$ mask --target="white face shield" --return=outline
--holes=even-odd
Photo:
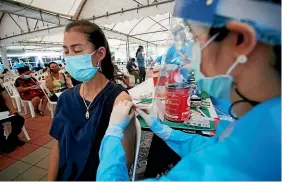
[[[257,32],[257,40],[263,42],[270,44],[280,42],[281,32],[281,28],[276,25],[281,23],[281,19],[271,15],[261,16],[258,10],[266,12],[276,12],[274,14],[281,12],[280,8],[275,7],[270,3],[258,1],[242,0],[237,4],[232,0],[203,0],[199,1],[189,0],[176,0],[174,12],[174,16],[171,20],[170,28],[167,39],[168,45],[165,53],[162,57],[161,66],[159,70],[158,79],[155,88],[155,100],[152,114],[162,119],[165,118],[174,122],[184,122],[190,118],[190,106],[194,104],[190,100],[196,100],[201,97],[201,90],[196,86],[190,87],[199,79],[205,77],[202,70],[203,66],[202,55],[205,50],[220,34],[214,31],[214,28],[223,28],[230,20],[241,21],[250,25]],[[227,87],[215,92],[215,95],[224,95],[226,98]],[[228,88],[232,81],[228,76],[224,83],[228,83]],[[202,91],[211,90],[210,86],[214,87],[215,85],[210,84]],[[261,22],[263,24],[269,26],[261,26]],[[231,69],[226,72],[227,76]],[[252,8],[247,11],[251,7],[256,7],[257,9]],[[274,23],[270,23],[271,18]],[[269,35],[273,35],[270,40]],[[209,61],[205,59],[205,64]],[[219,81],[215,84],[221,84]],[[258,24],[253,22],[259,22]]]

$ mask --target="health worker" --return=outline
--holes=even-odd
[[[149,179],[150,181],[157,180],[240,180],[266,180],[270,181],[281,180],[281,16],[281,1],[251,0],[206,0],[196,1],[176,0],[174,14],[177,18],[174,25],[183,24],[193,34],[194,42],[192,46],[192,54],[193,68],[197,85],[215,99],[223,99],[232,102],[228,112],[237,120],[228,124],[224,121],[219,122],[216,136],[208,138],[198,135],[190,134],[174,130],[163,124],[155,117],[150,116],[141,111],[136,109],[150,127],[153,132],[165,141],[167,145],[182,158],[168,173],[157,179]],[[128,114],[133,104],[128,101],[123,101],[114,107],[108,128],[102,142],[99,153],[100,161],[97,173],[97,180],[129,180],[124,149],[122,147],[123,133],[133,114]]]

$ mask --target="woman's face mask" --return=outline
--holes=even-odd
[[[31,78],[31,75],[23,75],[24,80],[25,79],[27,79]]]
[[[58,66],[54,66],[50,68],[51,72],[56,73],[57,73],[61,70],[60,69]]]
[[[86,82],[87,82],[93,78],[96,74],[99,69],[99,63],[95,68],[92,64],[92,55],[95,54],[96,51],[95,51],[91,54],[86,54],[74,56],[67,56],[65,57],[66,63],[66,71],[75,79],[79,81]]]

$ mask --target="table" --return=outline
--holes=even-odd
[[[129,93],[133,100],[134,104],[136,104],[140,102],[142,98],[144,99],[146,95],[151,98],[154,98],[154,94],[155,88],[153,82],[153,78],[149,78],[144,82],[140,84],[129,90]],[[193,127],[185,125],[182,123],[175,123],[164,120],[163,122],[169,126],[175,129],[178,129],[183,131],[188,132],[196,133],[204,135],[211,136],[215,135],[215,130],[217,126],[218,122],[211,121],[211,129],[204,130],[200,129],[194,129],[197,127]],[[218,116],[215,110],[211,100],[212,99],[208,98],[204,101],[206,101],[210,103],[210,107],[206,107],[208,108],[201,110],[209,117],[214,118],[218,118]],[[140,124],[143,130],[149,130],[149,128],[146,124],[144,120],[139,116],[137,116],[137,118],[140,122]]]
[[[130,95],[132,99],[135,104],[140,101],[140,96],[143,97],[141,96],[146,96],[146,94],[151,95],[150,97],[154,97],[154,92],[155,88],[154,90],[153,78],[150,78],[146,80],[145,81],[129,90],[128,89],[129,95]]]

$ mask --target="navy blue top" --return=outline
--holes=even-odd
[[[67,181],[68,180],[80,180],[78,181],[87,180],[95,180],[96,176],[96,172],[99,164],[99,158],[98,154],[101,142],[107,128],[116,97],[123,91],[127,90],[121,86],[111,82],[109,82],[105,88],[96,96],[89,110],[90,116],[88,120],[85,117],[86,108],[82,98],[79,93],[80,85],[67,90],[62,93],[58,100],[54,119],[50,131],[50,135],[57,139],[59,143],[60,156],[59,163],[59,168],[57,180]],[[87,105],[91,104],[87,100]]]

